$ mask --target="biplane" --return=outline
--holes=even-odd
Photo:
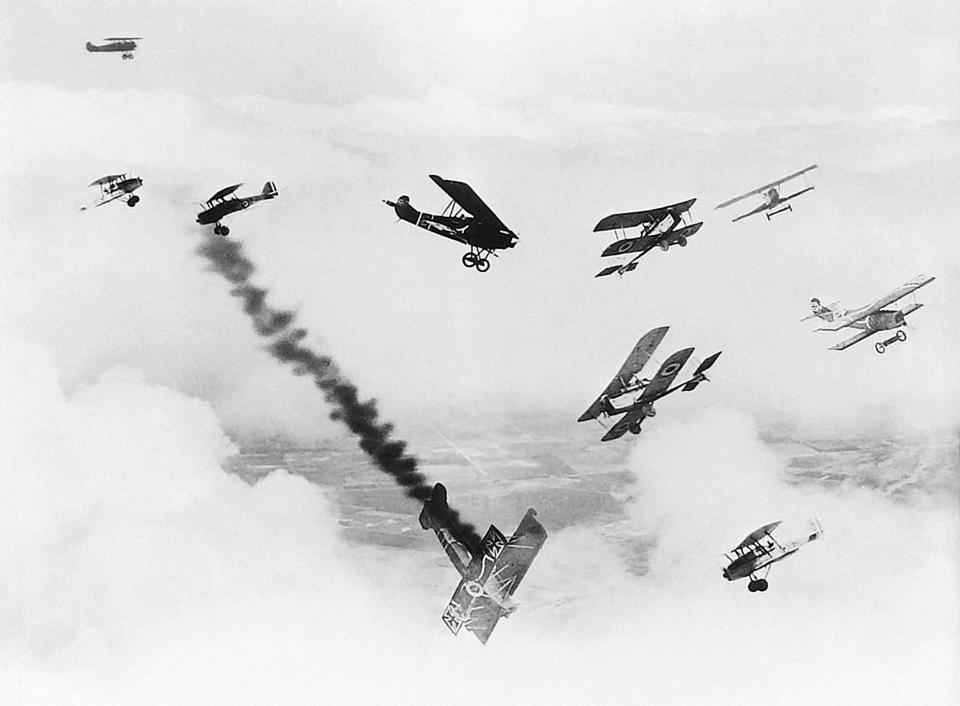
[[[547,538],[547,533],[536,517],[535,509],[528,509],[513,535],[509,539],[493,525],[489,527],[478,549],[473,551],[445,525],[444,519],[450,515],[445,487],[438,483],[433,488],[430,499],[425,503],[419,517],[421,528],[433,530],[448,557],[462,578],[442,615],[442,620],[454,635],[466,626],[485,645],[500,618],[511,615],[517,608],[512,597]]]
[[[261,193],[244,197],[236,197],[235,192],[243,184],[239,183],[223,188],[203,204],[207,207],[197,215],[197,223],[202,225],[215,224],[214,233],[223,236],[228,236],[230,229],[219,222],[226,216],[249,207],[256,202],[275,198],[278,194],[275,184],[269,180],[264,186]]]
[[[813,518],[807,521],[806,532],[803,537],[781,543],[772,534],[782,521],[770,523],[752,532],[735,548],[731,552],[724,555],[729,563],[723,570],[723,577],[729,581],[749,577],[748,590],[752,592],[765,592],[768,587],[767,576],[773,563],[777,562],[798,551],[804,544],[819,539],[823,534],[819,519]]]
[[[690,209],[697,199],[690,200],[651,210],[614,214],[601,219],[595,227],[593,232],[616,231],[616,240],[605,248],[600,257],[624,256],[623,264],[606,267],[594,277],[602,277],[615,273],[622,275],[637,268],[639,258],[657,246],[666,252],[672,245],[686,246],[689,238],[698,232],[703,222],[687,224]],[[641,234],[637,237],[627,238],[626,229],[641,227]]]
[[[137,47],[136,41],[142,39],[142,37],[114,37],[103,39],[109,44],[99,45],[95,45],[88,41],[86,45],[87,52],[122,52],[121,58],[125,60],[133,60],[134,56],[133,52]]]
[[[485,272],[490,268],[489,255],[497,256],[495,251],[514,247],[520,237],[506,226],[482,200],[469,185],[463,182],[448,180],[436,175],[429,175],[431,180],[450,197],[450,201],[440,216],[421,212],[411,206],[407,195],[401,195],[396,201],[382,200],[386,204],[393,208],[399,219],[412,223],[418,227],[469,246],[469,251],[462,256],[462,263],[466,268],[474,267],[480,272]]]
[[[788,210],[792,211],[792,205],[787,202],[815,188],[811,185],[785,196],[781,196],[779,189],[781,185],[803,175],[817,168],[817,165],[811,165],[799,171],[717,205],[714,210],[723,208],[755,195],[761,194],[763,202],[754,209],[731,220],[735,222],[764,211],[768,221],[775,215]]]
[[[98,186],[100,191],[100,199],[93,207],[98,207],[110,202],[124,198],[129,208],[135,207],[140,200],[140,197],[132,193],[142,186],[143,181],[140,177],[123,174],[106,175],[92,182],[88,186]],[[88,210],[85,205],[81,210]]]
[[[639,435],[643,419],[656,416],[655,401],[678,390],[688,392],[694,390],[701,382],[708,381],[706,371],[714,365],[721,352],[711,355],[698,366],[690,378],[674,386],[670,386],[693,353],[694,348],[685,348],[674,353],[662,364],[652,379],[640,378],[639,374],[666,334],[670,327],[660,327],[650,331],[639,340],[615,376],[600,395],[579,418],[578,422],[624,414],[604,435],[601,440],[608,441],[619,438],[629,431]],[[619,407],[614,404],[613,399],[636,392],[640,393],[632,403]]]
[[[811,313],[801,321],[816,317],[828,323],[815,331],[835,331],[848,327],[862,330],[859,333],[829,348],[832,350],[843,350],[880,331],[896,330],[896,334],[889,338],[875,343],[875,350],[881,354],[885,352],[886,347],[896,342],[906,340],[906,333],[900,328],[906,325],[905,317],[923,306],[914,300],[902,309],[889,309],[885,308],[933,281],[935,277],[920,274],[869,305],[853,310],[843,310],[836,303],[825,307],[816,297],[811,300]]]

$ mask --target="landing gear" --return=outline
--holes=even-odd
[[[466,268],[475,267],[480,272],[487,272],[490,268],[490,261],[480,252],[472,250],[464,254],[462,258],[462,263]]]
[[[631,424],[629,429],[632,434],[638,435],[641,431],[641,423],[639,422]]]
[[[677,243],[682,247],[686,247],[687,243],[687,238],[682,236],[678,238]]]
[[[880,354],[884,353],[886,347],[893,343],[905,341],[907,337],[906,333],[901,329],[896,331],[895,335],[881,342],[875,343],[875,350]]]
[[[755,581],[751,580],[748,585],[748,590],[751,592],[762,592],[766,591],[768,587],[768,583],[766,579],[760,579]]]
[[[901,330],[897,330],[896,336],[897,340],[901,341],[901,342],[905,341],[907,337],[905,331]]]
[[[877,342],[875,345],[875,349],[879,354],[883,354],[885,351],[885,346],[882,342]]]
[[[127,201],[128,208],[129,207],[135,207],[136,205],[140,200],[139,196],[133,195]]]
[[[133,60],[134,56],[133,53],[126,52],[122,54],[122,59],[125,60]]]
[[[225,237],[230,233],[229,227],[218,224],[216,224],[214,228],[214,233],[221,236]]]
[[[670,243],[666,241],[662,241],[660,244],[661,249],[665,252],[669,250],[670,244]]]

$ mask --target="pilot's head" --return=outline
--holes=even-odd
[[[821,301],[817,298],[812,298],[811,301],[811,309],[815,311],[821,308]]]
[[[398,197],[398,203],[405,203],[403,204],[409,203],[409,196],[407,195],[402,195]]]

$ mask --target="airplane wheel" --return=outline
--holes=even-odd
[[[218,223],[214,228],[213,230],[214,234],[219,235],[223,234],[222,233],[222,229],[221,227]]]
[[[127,201],[127,203],[128,207],[132,207],[131,208],[136,206],[137,201],[132,198]]]
[[[762,592],[766,591],[768,587],[768,583],[766,579],[760,579],[757,583],[756,590]]]
[[[479,257],[473,252],[469,252],[464,254],[462,258],[462,264],[466,267],[472,267],[477,266]]]
[[[224,236],[225,237],[229,234],[230,230],[227,226],[221,226],[221,230],[220,235]]]
[[[907,337],[905,332],[902,330],[898,330],[896,334],[897,339],[902,342],[903,341],[905,341]]]
[[[477,268],[479,272],[487,272],[490,268],[490,264],[489,259],[483,258],[477,260],[476,264],[476,268]]]
[[[753,592],[757,591],[758,590],[757,585],[757,583],[751,580],[748,584],[748,591]]]
[[[637,424],[631,425],[630,430],[630,432],[636,435],[638,435],[641,431],[641,427],[639,423]]]
[[[677,240],[678,244],[682,247],[686,247],[687,243],[687,239],[684,237],[682,237]]]
[[[669,243],[663,242],[660,246],[663,251],[668,251],[670,246]]]
[[[874,345],[876,350],[879,354],[883,354],[885,350],[885,347],[883,343],[878,342]]]

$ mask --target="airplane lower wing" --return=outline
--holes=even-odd
[[[865,329],[857,334],[834,345],[829,348],[831,350],[843,350],[853,345],[878,332],[878,330]]]
[[[645,415],[639,405],[626,412],[604,435],[600,440],[604,442],[617,439],[626,434],[634,424],[641,422]]]
[[[764,211],[770,208],[768,204],[764,203],[751,211],[736,217],[732,219],[732,222],[737,222],[750,216],[755,215]]]

